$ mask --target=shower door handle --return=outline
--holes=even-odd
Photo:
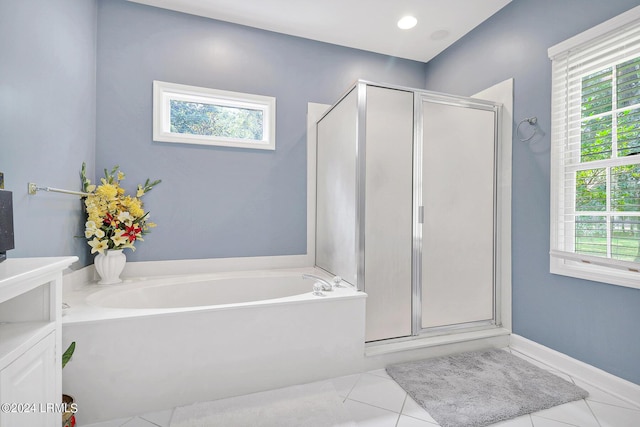
[[[424,222],[424,206],[419,206],[418,209],[418,222],[419,224],[423,224]]]

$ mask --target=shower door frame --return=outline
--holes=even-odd
[[[505,209],[504,203],[510,203],[510,181],[510,160],[503,151],[502,144],[509,139],[503,116],[504,109],[500,103],[478,98],[465,97],[401,86],[384,84],[363,80],[356,80],[317,121],[317,124],[336,107],[340,102],[354,91],[356,96],[355,126],[356,132],[354,143],[355,153],[355,231],[353,253],[356,262],[354,286],[359,290],[366,292],[365,263],[365,239],[364,230],[366,218],[365,211],[366,183],[366,120],[367,90],[368,86],[404,91],[413,93],[413,157],[412,161],[413,175],[412,227],[411,250],[411,312],[407,313],[411,324],[411,335],[387,338],[380,341],[369,341],[370,345],[403,341],[424,337],[450,335],[462,332],[469,332],[503,328],[503,320],[507,331],[510,331],[510,303],[501,299],[510,295],[510,278],[504,274],[502,262],[503,250],[510,250],[510,244],[502,239],[509,238],[510,230],[505,229],[501,221],[505,218],[510,225],[510,215]],[[422,230],[423,201],[422,196],[423,129],[422,120],[422,103],[425,98],[431,102],[464,108],[473,108],[494,112],[493,177],[493,222],[492,285],[493,319],[426,328],[422,328],[422,245],[423,241]],[[316,249],[316,266],[332,274],[335,272],[317,264],[317,247]],[[504,186],[508,184],[508,195],[504,191]],[[503,314],[503,309],[509,310]],[[501,169],[507,167],[506,172]],[[509,286],[503,290],[503,286]]]
[[[414,94],[414,144],[413,163],[414,179],[412,263],[412,336],[428,336],[445,335],[468,331],[502,327],[501,283],[499,283],[500,261],[501,228],[499,222],[501,201],[499,187],[501,164],[500,149],[502,138],[501,132],[502,126],[502,105],[495,102],[474,98],[458,96],[435,92],[416,90]],[[423,102],[428,102],[463,108],[470,108],[494,112],[493,175],[493,236],[492,259],[492,290],[493,314],[492,319],[425,328],[422,325],[422,310],[423,296],[422,287],[423,271],[422,267],[424,206],[423,199],[423,153],[424,147]]]

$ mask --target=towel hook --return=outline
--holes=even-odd
[[[521,142],[525,142],[529,141],[535,136],[537,131],[535,127],[537,123],[538,118],[534,116],[532,117],[526,118],[520,121],[517,126],[516,130],[516,134],[520,136],[520,128],[523,123],[527,122],[533,129],[533,131],[529,137],[522,139],[524,138],[519,138]]]

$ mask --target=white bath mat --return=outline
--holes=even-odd
[[[213,427],[217,426],[232,427],[301,427],[325,427],[329,426],[342,427],[356,427],[342,403],[332,383],[325,381],[305,385],[295,386],[208,402],[198,403],[192,405],[175,408],[170,427]]]

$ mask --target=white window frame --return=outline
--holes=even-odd
[[[213,89],[166,82],[153,81],[153,140],[163,142],[195,144],[270,150],[275,150],[275,133],[276,101],[274,97]],[[170,102],[173,100],[192,102],[231,107],[259,110],[263,111],[263,139],[257,140],[206,135],[201,135],[171,132],[170,113]]]
[[[568,117],[572,108],[581,103],[580,99],[568,98],[570,83],[563,75],[563,63],[569,55],[579,52],[586,46],[592,47],[597,43],[608,40],[616,33],[640,25],[640,6],[639,6],[557,45],[550,48],[548,54],[553,63],[552,92],[551,178],[551,230],[550,273],[640,289],[640,263],[624,261],[601,257],[579,254],[571,251],[571,242],[564,241],[562,236],[566,233],[565,239],[571,239],[572,232],[566,232],[563,228],[571,229],[572,223],[562,220],[564,213],[572,214],[576,212],[565,212],[565,208],[571,210],[571,198],[575,197],[574,190],[565,190],[565,173],[572,170],[572,161],[575,170],[575,161],[567,156],[564,148],[569,142],[569,134],[572,130]],[[624,159],[611,159],[609,162],[593,161],[594,165],[601,163],[603,167],[629,163]],[[638,56],[636,43],[634,50],[628,53],[627,59]],[[617,216],[628,216],[626,212],[620,212]],[[567,91],[557,90],[565,86]],[[594,213],[584,212],[587,216]]]

